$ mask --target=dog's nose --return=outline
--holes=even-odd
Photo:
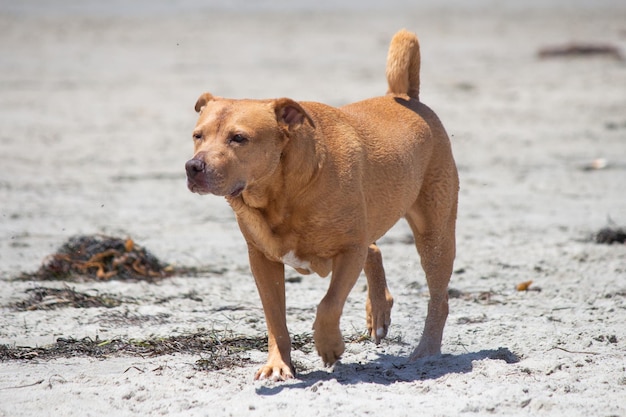
[[[205,165],[204,161],[197,159],[193,158],[186,162],[185,167],[188,176],[192,177],[201,172],[205,170]]]

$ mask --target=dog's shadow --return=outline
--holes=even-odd
[[[422,359],[415,362],[410,362],[405,358],[392,355],[380,354],[375,360],[365,363],[352,363],[344,364],[340,362],[334,365],[333,371],[319,370],[298,373],[295,382],[261,386],[256,389],[257,394],[266,396],[275,395],[287,389],[301,389],[310,388],[321,382],[333,380],[344,385],[351,385],[361,383],[370,383],[384,385],[388,385],[400,382],[410,382],[437,379],[448,374],[473,372],[473,361],[488,359],[504,361],[509,364],[516,363],[520,360],[519,356],[512,352],[507,348],[494,349],[455,355],[448,354]]]

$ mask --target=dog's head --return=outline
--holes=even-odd
[[[195,109],[200,115],[193,133],[194,155],[186,164],[187,182],[190,191],[202,194],[236,197],[249,187],[270,180],[280,162],[282,153],[291,136],[306,122],[313,125],[313,121],[300,104],[290,99],[284,98],[273,100],[236,100],[219,98],[205,92],[196,102]]]

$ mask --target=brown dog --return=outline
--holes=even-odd
[[[374,242],[404,216],[412,229],[431,295],[423,335],[410,359],[439,354],[448,308],[447,288],[455,255],[455,228],[458,188],[458,177],[448,137],[438,117],[418,99],[420,58],[418,41],[415,35],[404,30],[397,33],[391,42],[386,69],[389,91],[386,95],[336,108],[313,102],[299,102],[286,98],[266,100],[238,100],[219,98],[205,92],[198,100],[194,109],[201,114],[193,134],[195,156],[186,163],[188,187],[192,192],[225,196],[233,209],[248,246],[250,264],[264,309],[268,329],[269,349],[268,361],[256,374],[256,378],[281,380],[293,377],[294,371],[290,356],[291,344],[286,322],[284,264],[304,274],[315,273],[325,277],[332,272],[328,291],[319,304],[313,329],[316,348],[326,365],[337,361],[345,350],[339,319],[346,299],[363,269],[368,283],[366,314],[368,331],[377,344],[387,334],[393,300],[388,290],[380,252]]]

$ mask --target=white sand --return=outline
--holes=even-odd
[[[369,342],[349,344],[341,363],[328,371],[314,353],[293,352],[301,374],[290,383],[253,382],[254,371],[264,360],[264,352],[251,352],[248,367],[212,372],[194,370],[195,356],[81,358],[0,362],[0,416],[202,415],[481,415],[626,416],[626,245],[596,245],[588,237],[610,221],[626,226],[626,63],[612,58],[537,59],[539,48],[575,41],[609,43],[626,52],[626,5],[608,1],[508,4],[484,0],[471,7],[451,2],[416,5],[399,1],[361,11],[355,6],[323,2],[313,11],[273,1],[219,8],[185,0],[178,7],[150,2],[67,2],[15,2],[0,8],[0,344],[32,346],[50,345],[59,337],[136,338],[182,334],[213,328],[257,336],[265,333],[262,311],[248,268],[245,246],[228,206],[221,198],[196,196],[186,190],[183,167],[192,152],[193,104],[202,91],[233,97],[292,97],[337,105],[385,93],[384,66],[388,41],[403,26],[418,33],[422,44],[422,99],[437,111],[451,135],[462,182],[458,226],[458,254],[451,286],[469,296],[452,299],[441,356],[407,364],[405,358],[419,339],[428,300],[424,279],[414,247],[403,242],[409,230],[402,221],[380,242],[395,304],[389,341],[378,347]],[[71,235],[97,233],[130,236],[165,260],[183,265],[208,266],[226,271],[197,278],[175,277],[156,284],[110,282],[69,284],[81,291],[96,290],[138,299],[114,309],[71,309],[17,312],[8,306],[27,297],[24,291],[42,283],[11,281],[21,271],[32,271]],[[292,334],[310,331],[316,305],[325,292],[327,281],[311,276],[287,285],[288,321]],[[347,302],[342,322],[345,335],[364,330],[364,278]],[[606,169],[591,171],[580,169],[600,157],[609,161]],[[516,284],[529,280],[542,291],[516,292]],[[128,323],[118,319],[125,315],[141,319]],[[193,292],[202,302],[184,296]]]

